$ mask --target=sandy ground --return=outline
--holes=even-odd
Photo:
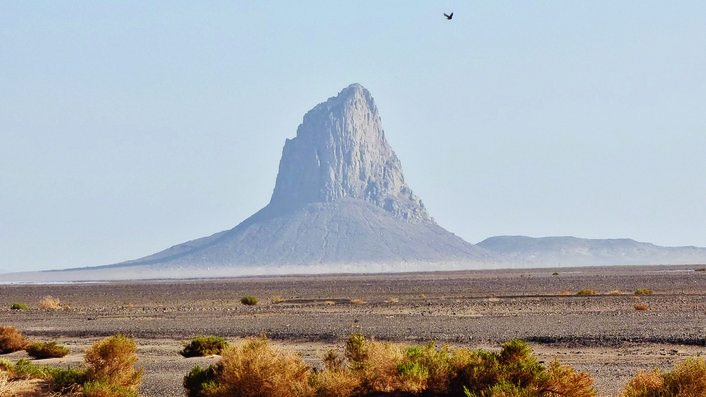
[[[180,382],[193,366],[215,363],[219,357],[184,358],[177,354],[183,342],[199,335],[219,335],[233,342],[247,336],[264,334],[277,343],[301,353],[304,360],[314,366],[321,365],[320,354],[328,349],[340,347],[351,332],[359,332],[373,338],[417,345],[431,340],[454,347],[494,350],[507,340],[518,338],[528,341],[541,361],[559,360],[591,375],[601,396],[615,396],[640,369],[669,368],[688,357],[706,357],[706,272],[694,270],[699,266],[661,267],[593,268],[372,275],[295,276],[289,277],[46,285],[0,285],[0,324],[15,326],[32,340],[56,340],[72,349],[70,357],[37,361],[51,365],[78,366],[83,362],[82,351],[97,340],[120,332],[138,341],[139,366],[146,370],[140,392],[145,396],[185,395]],[[58,310],[37,309],[40,300],[47,294],[60,299],[65,308]],[[243,306],[239,299],[247,294],[260,298],[259,306]],[[26,303],[31,309],[21,311],[9,310],[11,303]],[[23,351],[3,356],[14,361],[28,356]],[[655,291],[650,295],[634,295],[639,287]],[[595,295],[577,296],[577,290],[594,289]],[[635,304],[648,306],[648,310],[635,310]]]

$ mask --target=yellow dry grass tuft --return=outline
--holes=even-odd
[[[360,299],[354,299],[350,300],[350,303],[353,304],[365,304],[366,302],[364,300]]]
[[[274,304],[279,303],[286,301],[282,296],[278,295],[275,295],[270,298],[270,302]]]
[[[61,309],[60,299],[47,295],[49,296],[46,296],[40,301],[39,306],[40,309]]]
[[[646,304],[635,304],[634,307],[635,310],[641,310],[639,311],[648,310],[650,309],[650,306]]]

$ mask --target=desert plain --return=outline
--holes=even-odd
[[[590,375],[600,396],[616,396],[639,370],[668,369],[689,357],[706,357],[706,272],[700,265],[495,270],[357,275],[310,275],[191,280],[165,280],[53,284],[0,284],[0,325],[12,325],[33,341],[57,341],[71,349],[71,354],[61,359],[35,360],[40,365],[81,366],[84,350],[97,340],[119,333],[133,338],[138,344],[138,367],[145,369],[140,392],[143,396],[183,396],[182,378],[191,368],[216,363],[219,356],[186,358],[178,354],[184,343],[199,335],[218,335],[233,343],[246,337],[264,335],[284,348],[296,351],[313,367],[322,366],[321,355],[330,348],[341,348],[350,334],[359,333],[375,339],[414,345],[434,341],[439,345],[499,351],[500,344],[514,338],[528,341],[538,359],[547,363],[556,359]],[[61,309],[39,309],[39,301],[48,295],[61,300]],[[257,296],[259,304],[251,307],[240,302],[242,296]],[[1,356],[12,361],[29,358],[24,351]],[[30,309],[10,310],[12,303],[25,303]],[[639,288],[653,293],[635,294]],[[596,294],[579,295],[582,289]]]

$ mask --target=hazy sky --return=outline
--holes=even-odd
[[[630,238],[665,246],[706,245],[706,4],[703,0],[553,1],[408,1],[20,1],[0,1],[0,272],[102,265],[138,258],[186,241],[232,228],[269,202],[285,138],[293,138],[305,112],[355,81],[369,89],[378,105],[386,135],[402,163],[406,180],[439,224],[474,244],[494,235],[564,236],[591,238]],[[454,11],[454,19],[448,22],[441,13]]]

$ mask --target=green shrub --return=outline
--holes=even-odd
[[[180,354],[185,357],[209,356],[208,355],[220,354],[222,351],[228,344],[223,338],[212,336],[202,336],[195,338],[180,351]]]
[[[502,349],[499,354],[490,352],[478,351],[470,351],[462,349],[455,351],[451,359],[454,376],[450,381],[450,395],[463,395],[476,397],[489,396],[507,396],[540,397],[546,395],[546,391],[553,391],[557,395],[571,397],[595,397],[596,393],[592,386],[592,381],[588,375],[584,373],[576,374],[570,367],[562,366],[555,362],[547,368],[537,361],[528,345],[524,342],[517,340],[513,340],[502,345]]]
[[[596,291],[589,289],[582,289],[575,294],[578,295],[595,295],[596,293]]]
[[[12,310],[24,310],[28,309],[28,306],[24,304],[18,303],[13,303],[10,308]]]
[[[21,359],[14,365],[5,363],[0,365],[5,369],[14,373],[18,377],[48,380],[51,390],[58,393],[70,393],[79,389],[79,385],[83,383],[85,379],[85,370],[74,368],[65,369],[48,366],[41,366],[33,364],[31,361]]]
[[[24,350],[28,343],[24,336],[14,327],[10,326],[0,326],[0,354],[4,354],[11,353],[17,351]]]
[[[56,341],[46,343],[36,342],[29,345],[26,349],[28,355],[36,359],[55,358],[60,358],[65,356],[69,354],[70,350],[64,346],[58,345]]]
[[[251,306],[258,305],[259,301],[256,297],[252,296],[245,296],[240,299],[242,304]]]
[[[204,369],[199,366],[194,367],[184,378],[183,385],[187,392],[187,397],[198,397],[207,396],[215,390],[217,386],[215,379],[216,375],[216,366],[212,365]]]
[[[649,289],[644,288],[640,288],[635,291],[635,295],[648,295],[653,294],[654,291]]]

